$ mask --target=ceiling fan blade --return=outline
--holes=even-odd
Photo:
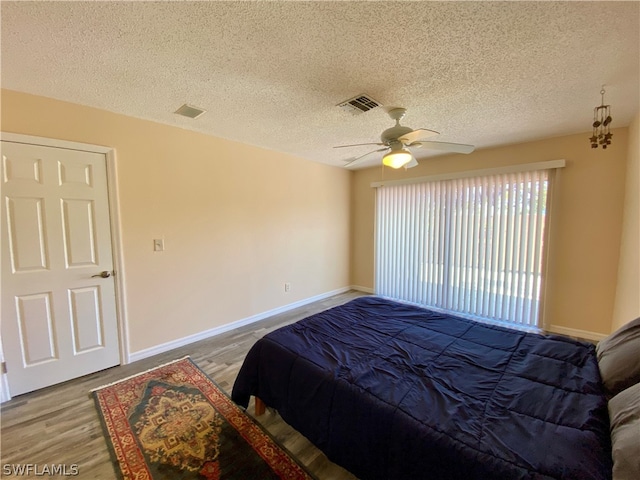
[[[361,160],[365,157],[371,154],[384,151],[389,149],[386,146],[385,148],[374,150],[354,158],[348,160],[347,163],[343,166],[348,167],[353,165],[356,163]]]
[[[377,142],[379,143],[366,143],[358,144],[342,145],[332,147],[334,148],[338,148],[353,147],[357,146],[376,145],[385,145],[382,143]]]
[[[475,146],[471,145],[444,142],[426,141],[422,141],[420,142],[414,142],[407,146],[411,147],[421,147],[431,149],[444,151],[456,153],[461,153],[468,154],[474,151]]]
[[[416,142],[421,141],[424,139],[429,138],[436,135],[439,135],[439,132],[427,129],[417,129],[401,136],[401,137],[397,139],[406,144],[410,144]]]
[[[411,161],[404,166],[405,170],[406,169],[412,168],[418,166],[418,162],[414,156]]]

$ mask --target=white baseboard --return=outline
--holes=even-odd
[[[607,335],[583,330],[554,325],[549,325],[545,327],[545,331],[553,333],[563,334],[568,336],[586,339],[590,340],[599,341],[607,337]]]
[[[352,285],[350,289],[360,291],[365,293],[374,294],[374,290],[373,288],[356,285]]]
[[[274,315],[286,312],[305,305],[354,289],[360,289],[356,287],[344,287],[342,288],[311,297],[242,319],[195,334],[132,353],[129,356],[126,363],[130,363],[159,354],[202,340],[215,336],[240,327],[245,326]]]

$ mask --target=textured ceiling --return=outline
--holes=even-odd
[[[1,2],[1,87],[82,104],[214,135],[334,165],[343,165],[346,158],[368,152],[369,148],[333,149],[334,145],[379,141],[381,131],[393,125],[383,108],[398,106],[408,108],[403,124],[413,128],[428,128],[442,132],[435,140],[475,144],[479,148],[589,131],[594,107],[600,104],[600,87],[606,84],[605,102],[612,105],[613,127],[627,126],[639,108],[640,2],[300,2]],[[385,106],[357,116],[342,111],[335,104],[365,92]],[[185,102],[207,110],[206,114],[192,121],[172,113]],[[369,166],[381,160],[373,154],[362,166]]]

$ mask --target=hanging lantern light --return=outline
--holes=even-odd
[[[604,97],[605,91],[604,86],[600,92],[601,96],[601,105],[594,108],[593,131],[591,138],[590,136],[591,148],[597,148],[599,144],[604,149],[606,149],[608,145],[611,145],[611,139],[613,135],[610,131],[610,126],[612,119],[610,112],[610,105],[604,105]]]

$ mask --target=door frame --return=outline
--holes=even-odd
[[[115,273],[114,277],[115,293],[116,320],[118,332],[120,364],[124,365],[129,363],[128,325],[126,315],[126,304],[125,273],[123,255],[117,174],[117,165],[115,148],[103,146],[14,133],[0,132],[0,140],[9,142],[75,150],[105,154],[110,228],[111,246]],[[0,378],[0,403],[11,399],[7,381],[8,372],[2,374]],[[0,360],[4,362],[2,354],[2,346],[0,337]]]

